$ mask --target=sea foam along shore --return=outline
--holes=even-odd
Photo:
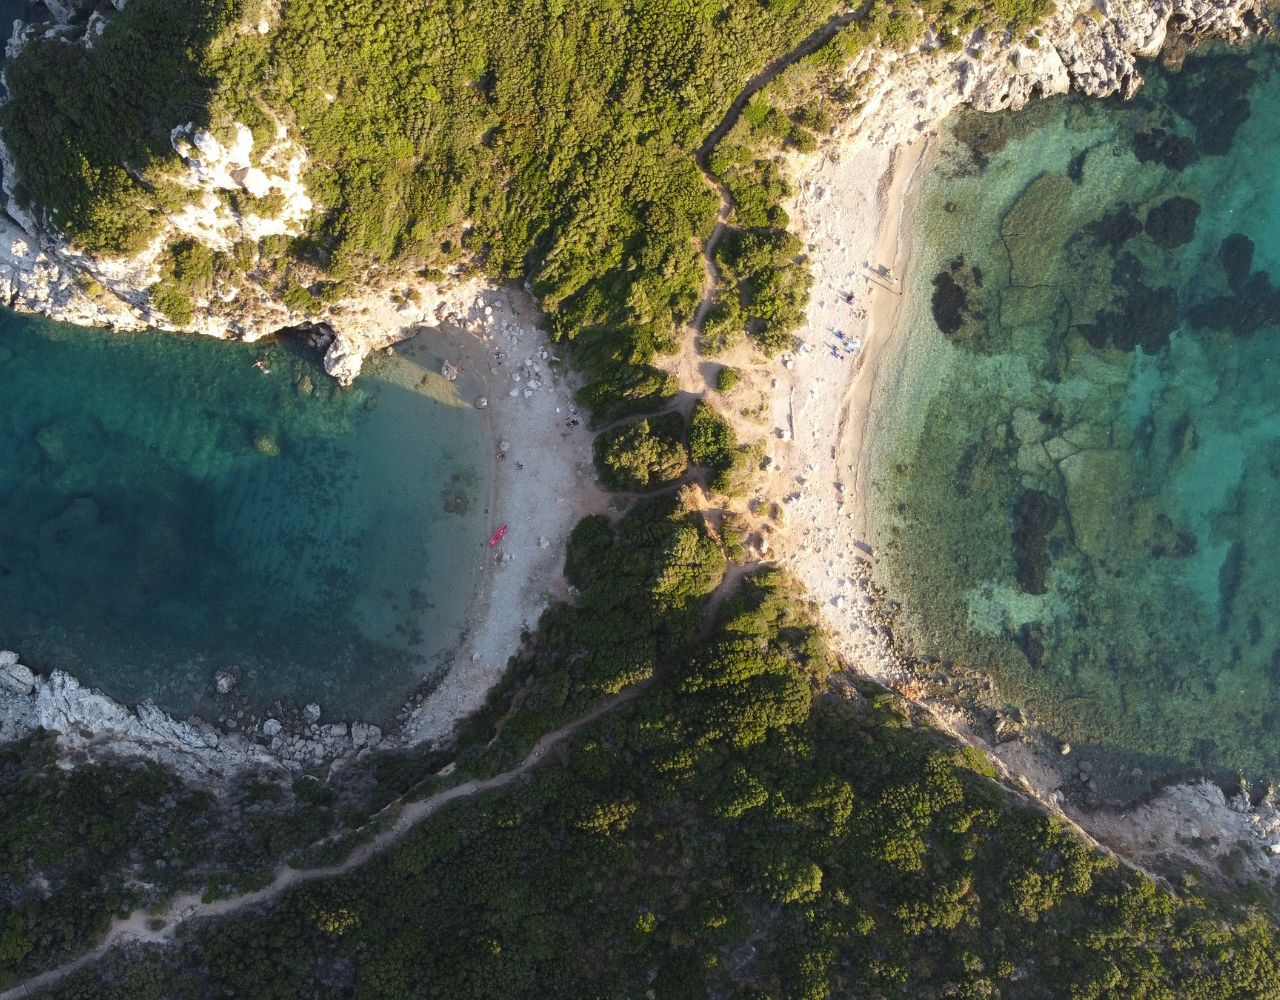
[[[814,155],[792,157],[788,168],[797,194],[788,207],[810,256],[815,281],[805,328],[795,353],[783,358],[783,370],[757,368],[755,382],[767,389],[776,442],[771,449],[769,496],[783,497],[788,528],[770,535],[771,545],[821,609],[836,647],[858,670],[902,688],[911,677],[888,642],[870,595],[866,508],[868,420],[873,394],[891,390],[904,376],[895,359],[902,273],[910,266],[909,226],[911,182],[928,145],[924,137],[961,103],[987,110],[1021,106],[1033,97],[1077,89],[1087,94],[1131,96],[1141,82],[1135,57],[1156,55],[1168,42],[1179,59],[1189,35],[1241,43],[1268,29],[1254,3],[1155,5],[1142,1],[1064,6],[1040,31],[1036,50],[1005,39],[979,63],[973,50],[954,56],[935,51],[869,55],[848,74],[868,98],[862,110]],[[1061,792],[1077,767],[1044,739],[990,740],[957,705],[925,704],[945,728],[989,751],[1016,782],[1123,856],[1147,866],[1197,864],[1212,870],[1234,850],[1254,877],[1280,875],[1280,814],[1270,799],[1253,805],[1247,794],[1229,796],[1207,781],[1163,787],[1142,802],[1089,812],[1070,803]]]
[[[491,525],[510,524],[502,543],[489,549],[486,536],[475,540],[476,558],[487,561],[484,576],[466,623],[466,631],[438,685],[429,695],[406,704],[404,724],[384,737],[378,727],[359,722],[321,721],[319,706],[312,708],[292,730],[271,719],[253,733],[227,733],[200,719],[177,721],[149,702],[129,708],[57,669],[44,678],[23,667],[16,652],[0,653],[0,742],[20,738],[39,728],[56,733],[64,751],[153,759],[193,779],[217,779],[247,769],[287,772],[360,753],[370,747],[445,740],[458,720],[477,708],[551,598],[567,596],[561,570],[569,532],[580,517],[604,509],[608,497],[595,485],[590,436],[572,404],[573,381],[538,327],[538,313],[526,293],[505,287],[482,290],[465,315],[448,314],[442,327],[425,329],[398,349],[412,356],[444,356],[478,389],[479,416],[487,422],[491,444],[491,494],[484,499]]]

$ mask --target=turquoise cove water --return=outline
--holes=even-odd
[[[872,522],[889,595],[904,604],[898,637],[918,656],[990,671],[1001,694],[1052,732],[1141,779],[1192,769],[1280,776],[1280,166],[1280,63],[1275,46],[1248,53],[1206,53],[1189,59],[1179,73],[1151,68],[1148,85],[1131,104],[1055,98],[1016,114],[961,117],[943,139],[920,194],[903,339],[895,360],[905,376],[876,400]]]
[[[0,419],[0,648],[15,648],[34,669],[61,667],[127,703],[149,698],[178,715],[230,716],[228,699],[213,699],[212,678],[216,670],[240,671],[230,705],[248,713],[269,709],[274,701],[321,702],[327,716],[387,720],[422,678],[432,675],[458,640],[483,567],[488,482],[486,432],[480,416],[437,372],[438,359],[376,358],[353,389],[342,390],[308,357],[285,346],[228,344],[198,337],[108,334],[0,312],[0,378],[5,402]]]

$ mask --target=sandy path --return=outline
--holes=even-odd
[[[118,944],[126,942],[160,943],[172,940],[178,927],[195,920],[225,916],[271,903],[292,887],[349,873],[399,843],[412,828],[453,802],[506,786],[541,763],[553,749],[582,728],[637,697],[649,685],[645,681],[600,704],[590,712],[542,737],[520,764],[510,770],[484,780],[470,780],[422,800],[403,805],[391,826],[352,852],[349,858],[338,865],[307,869],[280,868],[272,882],[262,889],[229,899],[206,903],[195,893],[179,896],[160,915],[138,910],[114,923],[97,947],[74,960],[0,993],[0,1000],[18,1000],[51,987],[75,971],[99,959]],[[392,803],[379,816],[392,812],[399,803]],[[157,930],[149,926],[156,922],[164,922]]]

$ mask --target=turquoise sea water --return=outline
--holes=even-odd
[[[0,312],[0,648],[14,648],[36,669],[60,667],[128,703],[149,697],[179,715],[195,710],[214,719],[227,712],[228,701],[212,699],[213,671],[237,667],[242,676],[232,698],[241,711],[267,710],[275,699],[321,703],[327,716],[386,720],[458,639],[483,566],[488,496],[485,432],[479,415],[422,352],[375,360],[353,389],[343,391],[301,352],[281,345],[250,346],[159,334],[119,335],[67,327]],[[253,367],[262,357],[270,374]]]
[[[1142,778],[1189,769],[1280,776],[1280,113],[1280,56],[1270,45],[1250,53],[1201,53],[1176,73],[1151,68],[1148,85],[1133,103],[1053,99],[1016,114],[961,117],[946,136],[920,191],[899,379],[876,400],[872,523],[886,589],[904,606],[898,637],[922,657],[991,671],[1001,694],[1098,759],[1141,766]]]

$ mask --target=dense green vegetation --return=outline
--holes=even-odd
[[[721,580],[728,564],[703,520],[682,492],[643,503],[615,522],[604,516],[588,517],[575,526],[564,571],[577,592],[575,604],[555,607],[545,614],[536,632],[513,662],[507,677],[490,692],[485,708],[470,720],[459,752],[460,770],[477,774],[495,774],[519,760],[540,735],[582,714],[606,696],[652,679],[656,665],[694,641],[708,597]]]
[[[57,770],[51,748],[40,739],[0,746],[0,894],[0,987],[14,981],[18,974],[55,959],[73,956],[91,936],[102,932],[115,912],[143,901],[147,894],[101,878],[101,872],[131,866],[134,881],[157,880],[163,870],[181,871],[204,863],[211,796],[186,789],[173,775],[156,766],[110,768],[86,766],[67,771]],[[171,815],[172,825],[160,819]]]
[[[691,461],[710,470],[711,474],[709,485],[712,491],[727,497],[741,496],[746,493],[762,459],[762,449],[758,446],[739,444],[736,432],[724,417],[707,401],[699,400],[695,405],[690,423],[689,442],[689,453]]]
[[[896,698],[841,675],[783,577],[767,573],[748,579],[707,637],[664,635],[652,680],[640,696],[575,737],[562,765],[544,765],[524,784],[461,802],[416,828],[406,841],[353,876],[292,891],[276,909],[203,930],[179,953],[94,969],[57,990],[58,998],[253,996],[449,997],[641,996],[864,997],[1137,997],[1256,998],[1280,996],[1274,930],[1258,916],[1217,917],[1194,897],[1178,898],[1088,848],[1055,819],[1016,803],[989,778],[986,762],[913,719]],[[660,502],[629,514],[620,533],[590,521],[576,537],[569,557],[588,606],[604,600],[615,581],[650,607],[657,580],[672,574],[695,593],[711,578],[684,561],[680,546],[652,546],[633,564],[625,540],[680,532],[684,515]],[[534,692],[599,687],[589,648],[548,639],[512,671]],[[577,640],[597,644],[609,618],[597,608],[594,625]]]
[[[681,3],[657,0],[577,6],[558,0],[450,2],[359,0],[341,4],[286,0],[277,11],[258,0],[134,0],[92,47],[52,39],[34,42],[6,67],[13,99],[0,113],[0,125],[19,173],[19,199],[83,247],[109,254],[136,252],[156,234],[159,214],[182,204],[168,131],[190,120],[226,139],[235,120],[247,124],[262,145],[282,122],[304,141],[312,160],[306,183],[319,209],[282,269],[279,248],[236,247],[235,262],[262,274],[297,311],[314,309],[388,265],[428,273],[472,259],[497,276],[528,279],[548,314],[555,337],[577,344],[576,361],[591,381],[580,398],[599,423],[663,408],[675,388],[652,361],[671,349],[705,293],[702,248],[713,229],[720,198],[695,155],[749,78],[848,6],[837,0],[724,0]],[[779,201],[787,192],[773,159],[783,148],[811,148],[817,134],[857,102],[857,95],[826,80],[871,40],[904,44],[933,22],[950,34],[986,23],[1024,27],[1048,10],[1048,0],[931,0],[921,6],[890,0],[869,5],[861,16],[752,103],[707,164],[733,197],[733,227],[716,255],[723,278],[706,340],[714,348],[746,330],[770,353],[786,348],[803,311],[809,280]],[[173,268],[156,292],[155,306],[180,325],[192,319],[192,290]],[[273,26],[266,35],[256,29],[264,15]]]
[[[281,862],[346,823],[354,823],[416,782],[432,761],[391,754],[351,767],[341,780],[325,786],[309,776],[289,786],[251,776],[219,788],[217,795],[186,784],[159,765],[137,762],[60,764],[51,737],[39,736],[0,746],[0,990],[31,973],[77,956],[104,932],[113,917],[161,902],[175,891],[198,889],[230,894],[256,888]]]
[[[615,491],[637,491],[674,482],[683,476],[688,466],[688,454],[684,444],[685,430],[683,416],[673,412],[656,418],[636,420],[622,427],[599,434],[594,443],[595,461],[601,480],[608,489]]]
[[[260,5],[226,0],[138,0],[110,23],[95,47],[40,42],[9,65],[15,99],[0,120],[31,202],[44,209],[44,218],[83,245],[105,252],[134,251],[151,236],[161,206],[169,127],[192,119],[225,136],[235,118],[263,136],[275,118],[293,124],[313,159],[305,181],[320,210],[291,253],[312,268],[310,280],[354,280],[386,264],[428,267],[456,260],[459,246],[495,275],[528,278],[550,316],[555,337],[579,343],[578,362],[593,380],[583,397],[601,420],[653,408],[670,394],[648,367],[657,353],[673,350],[677,328],[691,317],[703,294],[702,245],[714,226],[719,197],[698,168],[693,152],[725,112],[744,80],[819,26],[839,5],[832,1],[672,3],[667,0],[581,6],[550,0],[445,3],[369,0],[340,4],[286,2],[268,36],[253,31]],[[170,315],[185,316],[184,303],[166,290]],[[167,53],[162,60],[138,57],[151,50]]]
[[[83,248],[106,253],[135,253],[147,245],[158,231],[161,211],[181,194],[164,179],[173,157],[169,130],[180,124],[205,121],[211,94],[223,78],[222,40],[238,19],[235,0],[141,0],[114,17],[110,28],[90,50],[53,38],[32,40],[21,58],[7,61],[4,72],[12,99],[0,109],[0,128],[19,171],[18,200],[36,209],[45,225],[61,230]]]
[[[720,281],[720,291],[705,328],[705,335],[714,349],[731,346],[744,330],[766,354],[772,356],[794,347],[794,331],[803,324],[812,278],[804,261],[800,240],[784,228],[769,227],[749,230],[731,230],[717,248],[716,258]]]

